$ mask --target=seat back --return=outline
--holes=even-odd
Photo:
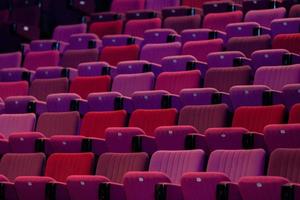
[[[4,134],[5,136],[9,136],[11,133],[16,132],[24,132],[28,131],[29,132],[34,130],[36,117],[35,116],[34,114],[30,113],[26,114],[4,114],[0,115],[0,133]]]

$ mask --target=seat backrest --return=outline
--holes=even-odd
[[[171,126],[176,124],[177,118],[177,113],[176,109],[155,109],[151,110],[137,109],[132,114],[129,122],[129,126],[132,127],[138,127],[144,130],[147,135],[152,136],[154,135],[154,131],[157,127],[162,126]]]
[[[272,106],[243,106],[236,109],[234,115],[232,123],[232,127],[242,127],[248,129],[249,131],[253,131],[262,133],[265,126],[269,125],[270,124],[280,124],[284,122],[285,108],[283,105],[276,105]]]
[[[207,172],[220,172],[224,173],[229,177],[231,181],[236,182],[240,177],[247,176],[261,176],[264,174],[265,156],[265,151],[261,149],[256,149],[252,150],[217,150],[211,153],[209,159],[207,168]]]
[[[69,86],[69,82],[67,78],[57,78],[53,79],[37,79],[32,82],[30,87],[29,92],[30,95],[35,97],[39,100],[44,101],[46,101],[46,99],[49,94],[60,93],[67,93],[68,91]]]
[[[300,17],[300,5],[298,4],[296,4],[292,6],[289,13],[289,17]]]
[[[29,86],[28,82],[24,81],[19,81],[17,82],[1,82],[0,85],[0,96],[4,101],[7,97],[12,96],[21,96],[28,95],[28,90]]]
[[[73,50],[69,50],[65,51],[61,59],[60,64],[60,65],[64,67],[77,68],[80,63],[89,62],[94,62],[98,61],[99,53],[98,49],[94,49],[96,48],[92,49],[85,49]]]
[[[279,34],[285,34],[294,33],[298,33],[299,31],[300,19],[298,18],[284,18],[282,19],[276,19],[272,21],[271,26],[272,35],[273,37]]]
[[[164,21],[163,25],[165,28],[169,28],[174,29],[179,35],[183,30],[190,29],[195,29],[200,28],[201,22],[201,15],[197,14],[196,15],[180,16],[175,16],[167,17]]]
[[[191,71],[173,72],[164,72],[160,74],[157,78],[156,83],[155,90],[165,90],[173,94],[179,94],[182,89],[191,88],[198,88],[200,85],[201,74],[199,70],[195,70]]]
[[[123,177],[127,172],[132,171],[143,171],[147,170],[148,159],[148,155],[145,153],[105,153],[100,156],[98,163],[96,171],[96,175],[99,175],[107,177],[111,181],[119,183],[122,183],[123,179]]]
[[[207,28],[220,31],[225,31],[226,26],[231,23],[236,23],[241,22],[243,17],[243,13],[240,11],[235,11],[233,12],[215,13],[211,13],[206,15],[204,19],[203,26],[203,28]]]
[[[21,66],[22,55],[21,52],[13,52],[15,53],[10,53],[0,54],[0,69],[7,68],[16,68]]]
[[[4,114],[0,115],[0,133],[4,134],[6,136],[10,136],[8,135],[14,132],[24,132],[28,131],[29,132],[34,130],[36,117],[35,118],[35,114],[31,113],[27,113],[29,114]]]
[[[276,149],[271,153],[268,170],[267,176],[280,176],[288,179],[292,182],[296,183],[300,183],[300,175],[299,171],[300,157],[300,150],[298,149]]]
[[[300,33],[292,33],[290,34],[280,34],[274,37],[272,44],[272,48],[275,49],[286,49],[290,51],[291,52],[299,54],[300,53],[300,49],[298,44],[300,40]]]
[[[291,109],[289,114],[289,118],[288,123],[292,124],[293,123],[300,123],[300,104],[295,104]]]
[[[245,57],[245,56],[242,52],[236,51],[225,51],[223,52],[216,52],[208,54],[207,59],[207,63],[209,68],[212,67],[230,67],[234,66],[234,59],[240,57]]]
[[[74,93],[59,93],[57,94],[52,94],[48,95],[46,103],[47,103],[47,111],[50,112],[66,112],[70,111],[71,102],[74,100],[79,100],[81,99],[80,96]]]
[[[58,66],[59,64],[59,62],[60,56],[58,51],[49,51],[33,52],[34,51],[27,53],[24,62],[23,67],[24,67],[30,70],[35,70],[39,67],[48,66]]]
[[[146,9],[155,10],[159,11],[163,9],[161,8],[175,6],[179,6],[180,4],[180,0],[147,0],[146,5]]]
[[[157,17],[158,18],[142,19],[137,19],[129,20],[126,24],[124,32],[125,34],[129,34],[133,36],[142,37],[143,37],[145,31],[151,29],[155,29],[160,28],[162,23],[161,19]]]
[[[134,92],[139,91],[143,91],[152,90],[154,85],[154,77],[155,77],[153,73],[149,72],[150,73],[130,74],[122,74],[115,77],[112,86],[112,91],[119,92],[125,96],[131,96]]]
[[[245,16],[244,22],[256,22],[260,24],[262,26],[268,27],[268,29],[271,25],[272,20],[277,19],[284,18],[286,13],[286,9],[282,7],[280,8],[271,9],[255,10],[249,11]]]
[[[191,150],[187,151],[158,151],[153,154],[150,162],[149,171],[157,171],[165,173],[170,179],[172,183],[174,183],[179,184],[181,178],[184,173],[189,172],[196,172],[203,171],[204,167],[204,159],[205,153],[201,150]]]
[[[261,67],[255,72],[254,83],[256,85],[264,85],[268,86],[272,89],[281,91],[284,86],[288,84],[299,83],[300,81],[300,65],[298,64],[294,64],[296,65],[280,66]]]
[[[51,155],[48,159],[46,166],[45,172],[45,176],[48,176],[55,179],[56,181],[65,182],[67,177],[71,175],[92,175],[93,171],[94,159],[94,154],[92,153],[56,153]]]
[[[69,40],[70,36],[74,34],[85,33],[87,28],[87,25],[83,23],[79,24],[69,25],[65,25],[57,26],[54,31],[53,35],[53,39],[56,40],[65,42],[69,42]]]
[[[112,1],[111,10],[113,12],[124,13],[131,10],[142,10],[144,9],[146,0],[114,0]]]
[[[92,33],[80,33],[78,34],[72,34],[70,37],[68,42],[69,44],[66,48],[69,50],[80,50],[88,49],[89,47],[89,42],[92,41],[96,42],[99,40],[99,39],[97,35]],[[97,56],[96,51],[90,51],[91,52],[95,52],[95,54],[90,54],[92,59],[92,55],[95,55],[95,57]],[[87,52],[89,52],[88,51],[84,51]],[[97,47],[97,42],[96,44]]]
[[[84,116],[81,127],[80,131],[80,135],[88,137],[91,137],[104,138],[104,133],[107,128],[112,127],[124,127],[126,122],[127,113],[123,110],[119,110],[121,111],[101,112],[89,112]]]
[[[78,131],[80,120],[80,116],[78,112],[54,112],[56,113],[45,112],[39,117],[36,128],[36,131],[43,133],[45,136],[49,137],[53,135],[75,135],[79,132]]]
[[[223,127],[227,126],[228,105],[224,104],[220,104],[216,105],[204,105],[190,106],[186,106],[180,110],[179,119],[178,125],[191,125],[198,129],[199,132],[202,133],[208,128],[215,127]]]
[[[4,155],[1,159],[0,164],[0,173],[5,176],[12,182],[13,182],[16,177],[21,176],[40,176],[42,175],[45,159],[45,155],[42,153],[25,153],[27,154],[19,153],[9,153]]]
[[[101,92],[106,92],[110,90],[111,84],[111,77],[109,76],[95,76],[93,77],[77,77],[71,82],[70,91],[71,93],[75,93],[81,96],[81,98],[82,98],[86,99],[90,93]]]

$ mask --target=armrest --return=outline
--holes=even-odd
[[[135,152],[145,152],[151,155],[157,150],[155,138],[150,136],[144,135],[137,135],[139,136],[134,136],[132,140],[132,151]]]
[[[78,111],[80,114],[82,116],[88,112],[89,110],[88,101],[83,99],[75,99],[77,100],[72,100],[70,106],[70,111]]]
[[[234,66],[236,67],[240,66],[249,65],[249,67],[251,63],[251,59],[244,57],[236,57],[238,58],[234,58],[233,63]]]
[[[282,104],[283,102],[283,93],[280,91],[272,90],[268,90],[263,92],[263,105],[267,105]]]
[[[4,181],[6,182],[1,182],[0,185],[0,199],[6,199],[13,200],[17,200],[18,198],[16,190],[14,183],[8,182]]]
[[[300,184],[293,183],[289,183],[284,185],[281,187],[282,200],[295,200],[300,198]]]
[[[181,108],[181,103],[179,95],[171,94],[166,94],[162,96],[161,107],[162,108]]]
[[[160,64],[154,63],[149,64],[151,65],[151,71],[156,75],[154,76],[158,76],[162,71],[162,68]]]
[[[139,46],[140,47],[141,47],[144,40],[143,38],[139,37],[133,37],[135,40],[135,44]]]
[[[38,101],[33,101],[28,103],[27,110],[28,113],[34,113],[38,115],[42,114],[42,113],[47,111],[47,106],[46,102],[40,101],[36,100]]]
[[[53,181],[46,184],[46,189],[45,191],[47,199],[52,200],[69,200],[70,198],[68,192],[66,183],[59,182]]]
[[[78,70],[73,68],[67,68],[69,75],[68,73],[68,77],[71,81],[75,79],[78,75]]]
[[[134,110],[133,100],[129,97],[122,97],[123,99],[123,107],[128,113],[132,113]]]
[[[107,150],[105,139],[97,138],[88,138],[86,142],[88,143],[89,141],[91,142],[91,146],[92,152],[96,154],[96,155],[100,155],[108,151]]]
[[[102,182],[104,183],[100,183],[99,188],[99,199],[104,200],[116,200],[125,199],[125,191],[123,185],[117,183],[109,182]]]
[[[183,198],[182,189],[181,191],[181,186],[175,184],[169,183],[159,183],[155,185],[155,195],[156,199],[163,200],[182,200]]]
[[[263,26],[261,27],[262,31],[262,35],[269,34],[270,36],[271,32],[271,29]]]
[[[206,142],[205,135],[200,134],[196,133],[191,133],[193,134],[188,134],[185,141],[185,149],[189,150],[194,149],[201,149],[206,152],[208,152],[208,147]]]
[[[216,199],[219,200],[242,200],[242,199],[241,195],[239,191],[239,187],[237,183],[227,182],[222,182],[217,185],[217,191],[216,195],[217,195]]]
[[[6,139],[0,139],[0,148],[1,152],[0,150],[0,155],[2,155],[10,152],[9,141]]]
[[[259,148],[266,149],[266,143],[265,145],[264,135],[262,133],[254,132],[249,132],[243,135],[243,139],[242,144],[243,142],[243,147],[244,149],[248,149]]]

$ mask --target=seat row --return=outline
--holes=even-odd
[[[88,197],[92,199],[118,199],[138,200],[142,198],[147,200],[160,199],[182,199],[189,200],[198,197],[209,200],[219,197],[251,200],[255,192],[255,198],[276,200],[281,198],[281,194],[297,196],[299,177],[291,172],[298,171],[299,149],[277,149],[271,155],[268,167],[267,176],[263,176],[265,167],[266,156],[264,150],[260,149],[253,150],[218,150],[211,153],[209,157],[207,166],[205,169],[205,153],[201,150],[177,151],[158,151],[151,157],[149,169],[147,165],[149,159],[146,153],[125,153],[121,154],[107,153],[100,156],[97,164],[96,171],[93,173],[94,157],[93,153],[63,154],[52,154],[46,162],[45,173],[42,173],[45,157],[42,153],[28,154],[5,154],[0,163],[2,194],[11,199],[32,199],[41,200],[50,198],[79,200]],[[4,171],[8,166],[13,166],[12,171]],[[293,190],[286,190],[292,186]]]

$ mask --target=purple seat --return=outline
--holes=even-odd
[[[254,85],[256,86],[250,85],[252,86],[233,86],[230,90],[229,92],[231,101],[234,109],[235,109],[241,106],[258,106],[271,104],[275,103],[273,100],[273,96],[271,100],[266,96],[266,92],[270,90],[271,89],[267,86],[263,85]]]
[[[12,133],[17,132],[29,132],[34,130],[35,122],[36,118],[34,114],[30,113],[28,114],[4,114],[0,115],[0,128],[1,126],[0,133],[1,133],[7,137]]]
[[[29,94],[35,97],[39,100],[44,101],[46,101],[46,99],[49,94],[58,93],[67,93],[68,91],[69,83],[67,78],[56,78],[52,79],[36,79],[32,82],[30,87]]]
[[[10,114],[14,114],[27,113],[28,111],[28,105],[30,102],[34,102],[38,100],[35,97],[31,96],[12,96],[5,99],[5,113]]]
[[[15,53],[10,53],[0,54],[0,67],[1,69],[6,68],[16,68],[21,66],[21,62],[22,56],[21,52],[13,52]]]
[[[229,51],[240,51],[244,53],[247,57],[250,57],[253,52],[257,50],[264,49],[269,49],[271,46],[271,37],[268,35],[262,35],[260,36],[253,36],[237,37],[233,37],[229,39],[227,43],[226,48]]]
[[[283,193],[282,186],[290,182],[299,183],[298,169],[299,161],[299,149],[277,149],[271,153],[267,175],[269,177],[248,177],[242,178],[239,182],[239,186],[243,199],[248,200],[255,198],[259,199],[263,199],[268,198],[274,200],[281,199],[281,195],[287,195]],[[295,195],[292,189],[291,195]],[[294,186],[291,183],[290,186]]]
[[[174,35],[178,34],[173,30],[164,28],[166,29],[155,29],[147,30],[145,31],[143,36],[144,40],[144,44],[149,44],[166,43],[167,41],[167,39],[169,35]]]
[[[286,9],[284,8],[276,8],[274,9],[253,10],[246,13],[244,21],[247,22],[256,22],[263,26],[270,28],[272,20],[277,19],[284,18],[286,14]]]
[[[220,91],[223,92],[228,92],[232,86],[239,85],[247,85],[250,83],[251,67],[247,66],[241,66],[239,67],[223,67],[211,68],[207,70],[204,82],[204,87],[210,87],[215,88]]]
[[[105,35],[102,39],[102,43],[103,47],[110,46],[123,46],[136,44],[136,45],[140,46],[142,40],[136,37],[134,37],[130,35],[126,34],[116,34],[114,35]]]
[[[234,183],[228,183],[229,180],[234,182],[238,181],[240,177],[248,176],[263,175],[264,171],[265,159],[265,151],[261,149],[257,149],[253,150],[217,150],[211,153],[208,163],[207,172],[200,172],[188,173],[183,176],[181,181],[182,187],[183,195],[185,199],[190,200],[196,197],[202,198],[208,200],[212,200],[220,193],[218,187],[220,183],[221,184],[229,187],[229,188],[221,191],[226,191],[226,194],[222,194],[223,197],[233,199],[241,199],[239,194],[237,185]]]
[[[194,172],[203,170],[204,158],[204,152],[201,150],[191,150],[189,151],[158,151],[155,153],[153,155],[150,162],[149,172],[130,172],[125,175],[124,180],[124,186],[127,199],[136,200],[141,199],[149,200],[153,200],[156,192],[155,191],[156,185],[160,183],[171,183],[180,184],[181,177],[184,173],[194,171]],[[176,191],[177,187],[175,187],[172,194],[172,199],[180,199],[182,198],[179,191]],[[169,190],[168,186],[166,190]],[[132,189],[135,188],[135,190]]]
[[[96,34],[90,33],[77,33],[79,34],[75,34],[71,35],[68,42],[69,42],[69,44],[66,49],[69,50],[73,50],[88,49],[90,44],[90,42],[95,43],[95,49],[97,46],[97,48],[101,47],[101,42]]]
[[[10,152],[15,153],[32,153],[36,152],[36,141],[39,139],[44,139],[45,137],[42,133],[36,132],[21,132],[19,133],[13,133],[8,137]]]
[[[45,155],[42,153],[29,153],[25,154],[19,153],[8,153],[10,154],[5,154],[2,158],[0,164],[0,174],[1,174],[7,177],[9,181],[14,182],[16,177],[21,176],[38,176],[42,175],[43,168],[45,159]]]
[[[206,63],[200,62],[193,56],[189,55],[181,55],[177,56],[168,56],[163,58],[161,63],[162,65],[162,71],[183,71],[197,69],[201,71],[201,72],[205,71],[206,67]]]
[[[113,127],[111,128],[106,129],[105,134],[105,138],[108,152],[123,153],[129,153],[133,151],[132,146],[132,138],[135,136],[145,135],[145,133],[142,129],[135,127],[129,127],[119,128],[115,127],[114,129]]]
[[[2,82],[8,82],[25,81],[32,81],[33,77],[34,77],[34,73],[33,72],[28,70],[25,68],[5,68],[0,70],[0,78]]]
[[[157,90],[155,91],[141,91],[135,92],[132,94],[132,98],[134,109],[160,109],[165,106],[163,105],[164,98],[168,98],[165,96],[170,96],[170,93],[164,90]],[[172,107],[172,102],[168,105],[166,105],[166,107]]]
[[[116,106],[116,99],[122,97],[122,94],[118,92],[104,92],[102,93],[90,93],[87,98],[88,104],[88,110],[91,111],[111,111],[115,110]]]
[[[51,79],[67,77],[68,78],[71,80],[73,80],[78,74],[77,70],[72,68],[56,67],[40,67],[36,69],[36,73],[34,75],[34,79]]]
[[[228,39],[234,37],[239,37],[252,36],[254,31],[255,30],[259,30],[260,26],[257,22],[243,22],[239,23],[235,23],[229,24],[227,25],[225,30],[227,34],[227,37]],[[262,28],[262,33],[265,34],[266,30]]]
[[[212,104],[215,100],[216,93],[217,95],[219,91],[217,89],[211,88],[196,88],[194,89],[183,89],[179,94],[181,103],[183,107],[189,105],[208,105]]]
[[[288,84],[296,83],[300,83],[299,82],[300,65],[291,65],[287,66],[283,66],[265,67],[260,67],[256,72],[254,80],[254,84],[257,85],[264,85],[268,86],[272,89],[281,91],[284,86]]]
[[[156,140],[157,149],[160,150],[185,150],[187,147],[185,142],[188,135],[191,134],[195,134],[199,131],[192,126],[161,126],[156,129],[154,133]]]
[[[112,91],[119,92],[123,95],[126,96],[130,96],[136,91],[143,91],[152,90],[154,85],[154,74],[150,72],[151,73],[133,74],[129,74],[119,75],[115,77],[112,85]]]
[[[147,0],[146,3],[146,4],[145,8],[151,10],[155,10],[159,11],[163,9],[162,8],[175,6],[179,6],[180,5],[180,1],[178,0]]]
[[[283,99],[284,103],[286,106],[288,110],[290,110],[294,104],[299,103],[298,98],[299,100],[298,96],[300,93],[300,85],[298,84],[286,84],[282,89],[283,95]]]
[[[66,112],[70,111],[72,101],[81,99],[80,96],[74,93],[58,93],[56,94],[52,94],[48,95],[46,100],[47,104],[47,111],[50,112]]]
[[[240,5],[235,3],[237,3],[240,1],[236,1],[234,2],[225,0],[221,1],[209,0],[205,0],[201,3],[203,3],[202,7],[204,15],[207,15],[211,13],[219,13],[232,12],[237,10],[241,10]]]
[[[299,18],[287,18],[285,19],[276,19],[272,21],[271,26],[272,35],[273,37],[279,34],[297,33],[299,32],[300,21]]]
[[[80,63],[78,66],[78,75],[81,76],[94,76],[107,75],[106,71],[110,69],[109,64],[106,62],[86,62],[84,63]]]
[[[192,71],[172,72],[164,72],[159,75],[156,80],[155,90],[165,90],[171,93],[172,94],[179,94],[182,89],[191,88],[198,88],[200,84],[201,72],[198,70],[190,70]]]
[[[203,28],[199,29],[189,29],[182,31],[181,36],[181,40],[184,45],[186,42],[193,41],[204,40],[215,39],[219,38],[224,40],[225,38],[226,40],[226,36],[223,32],[215,31],[211,29]]]
[[[244,59],[245,55],[241,52],[237,51],[228,51],[224,52],[217,52],[211,53],[207,55],[207,63],[209,68],[212,67],[232,67],[236,64],[234,62],[236,58],[243,57]]]
[[[67,182],[68,191],[70,192],[70,197],[74,200],[78,200],[83,198],[87,198],[91,200],[97,200],[101,189],[101,183],[105,183],[112,188],[116,187],[122,182],[123,176],[126,172],[135,171],[145,171],[148,160],[148,155],[145,153],[106,153],[101,155],[98,161],[96,172],[96,176],[80,176],[80,175],[68,177]],[[125,198],[123,192],[117,192],[113,189],[109,192],[110,198],[119,199]],[[112,183],[107,183],[110,181]]]
[[[218,127],[226,127],[227,123],[227,118],[228,106],[225,104],[221,104],[217,105],[205,105],[189,106],[185,106],[185,107],[181,109],[179,116],[178,124],[181,125],[191,125],[198,129],[199,133],[203,133],[207,128]]]
[[[74,135],[78,133],[79,123],[80,117],[78,112],[56,112],[58,113],[44,112],[39,118],[37,122],[36,129],[36,131],[43,133],[46,137],[49,137],[53,135]]]
[[[112,72],[112,75],[127,74],[133,74],[147,72],[152,72],[156,75],[158,75],[161,71],[161,66],[157,64],[149,62],[145,60],[136,60],[134,61],[125,61],[119,62],[117,66],[116,65],[116,70]]]
[[[192,41],[187,42],[183,45],[182,50],[182,54],[185,55],[190,55],[194,56],[197,60],[205,62],[207,61],[207,56],[209,53],[222,51],[223,47],[223,40],[221,39],[214,39],[210,40],[194,41]]]
[[[147,61],[159,64],[161,64],[163,58],[169,56],[179,55],[181,51],[181,43],[177,42],[173,42],[174,43],[151,44],[146,44],[142,49],[140,55],[140,59],[143,60],[147,60]]]
[[[145,0],[113,0],[111,6],[111,11],[113,12],[124,13],[128,11],[135,10],[143,10],[145,6]]]
[[[267,147],[268,147],[268,151],[271,152],[279,148],[299,148],[299,138],[298,140],[299,134],[299,128],[300,128],[299,124],[275,124],[273,125],[269,125],[265,127],[264,131],[264,135]]]
[[[243,13],[240,11],[235,11],[233,12],[214,13],[207,14],[204,19],[203,24],[203,28],[208,28],[213,30],[224,31],[225,31],[226,26],[231,23],[236,23],[241,22],[243,17]]]
[[[251,60],[251,65],[254,71],[255,72],[259,67],[264,66],[272,66],[283,65],[284,63],[284,56],[290,53],[288,52],[290,51],[283,49],[268,49],[266,50],[259,50],[252,53],[251,57],[252,61]]]

